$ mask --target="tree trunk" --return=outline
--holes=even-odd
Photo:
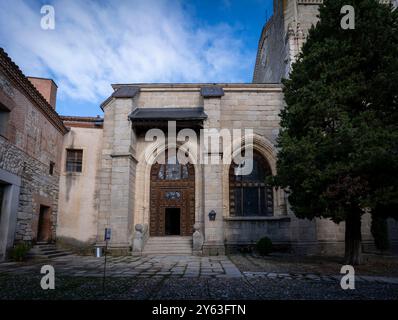
[[[346,223],[345,230],[345,263],[349,265],[357,265],[361,264],[361,220],[361,211],[357,209],[350,212],[347,217],[345,223]]]

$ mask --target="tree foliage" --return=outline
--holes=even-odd
[[[349,224],[346,233],[346,254],[348,261],[354,264],[360,261],[347,246],[353,240],[360,241],[360,218],[366,207],[373,215],[398,216],[398,68],[398,10],[393,11],[392,7],[380,4],[375,0],[324,0],[324,4],[320,6],[319,22],[312,28],[288,79],[283,81],[286,106],[281,113],[281,130],[278,140],[279,153],[277,167],[278,173],[274,180],[277,185],[288,189],[290,205],[297,216],[303,218],[326,217],[337,223],[344,221]],[[355,8],[355,30],[343,30],[340,25],[342,15],[339,10],[347,3]]]

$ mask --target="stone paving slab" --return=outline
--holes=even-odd
[[[262,272],[242,272],[242,276],[249,278],[267,278],[276,279],[278,278],[292,280],[298,279],[302,280],[302,279],[310,281],[340,282],[343,275],[328,275],[306,274],[284,273]],[[394,284],[398,285],[398,278],[396,277],[369,276],[361,276],[355,275],[355,281],[364,282],[374,282],[390,284]]]
[[[106,276],[111,277],[120,278],[125,277],[138,278],[142,279],[149,278],[154,278],[158,279],[167,278],[189,278],[188,283],[196,278],[211,278],[215,279],[236,278],[264,278],[274,280],[278,280],[295,281],[299,280],[315,282],[340,282],[342,275],[323,275],[312,273],[272,272],[241,272],[231,260],[225,256],[208,257],[186,256],[177,256],[157,255],[153,256],[133,257],[134,256],[119,257],[107,257],[107,263]],[[57,275],[61,275],[77,277],[103,277],[104,259],[87,256],[79,256],[73,255],[71,256],[61,257],[48,260],[38,261],[29,261],[25,263],[8,262],[0,263],[0,274],[5,273],[9,273],[23,275],[40,275],[40,270],[43,265],[48,264],[53,265]],[[368,276],[356,275],[356,281],[366,283],[379,283],[393,285],[398,285],[398,277],[374,276]]]
[[[57,258],[45,261],[30,261],[26,263],[0,263],[0,299],[131,299],[135,300],[148,299],[172,300],[177,299],[209,299],[213,300],[256,299],[398,299],[398,278],[379,276],[356,276],[356,290],[342,290],[340,283],[342,275],[331,275],[311,273],[285,272],[241,272],[227,256],[208,257],[180,256],[112,257],[108,258],[108,264],[106,283],[106,292],[102,293],[103,258],[74,256]],[[56,274],[56,290],[52,292],[40,290],[40,267],[46,264],[54,265]]]
[[[128,276],[144,278],[147,277],[187,277],[191,278],[198,277],[216,277],[220,276],[233,277],[243,277],[238,268],[226,256],[208,257],[163,255],[135,257],[130,256],[126,257],[107,257],[106,275],[109,277],[119,277]],[[0,272],[23,274],[40,274],[40,267],[46,264],[52,265],[56,269],[56,274],[78,276],[97,277],[102,277],[104,268],[104,258],[98,258],[92,257],[71,255],[73,256],[54,258],[49,260],[31,261],[24,263],[0,263]]]

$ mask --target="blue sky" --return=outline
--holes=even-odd
[[[110,0],[106,1],[82,0],[13,0],[0,0],[0,44],[26,75],[53,78],[58,85],[57,112],[63,115],[95,116],[102,113],[98,105],[112,93],[110,83],[169,82],[251,82],[259,36],[264,23],[272,14],[272,0],[198,0],[194,1],[182,0]],[[41,15],[40,10],[43,4],[53,5],[55,12],[55,30],[43,30],[40,26]]]

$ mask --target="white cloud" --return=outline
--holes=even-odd
[[[18,0],[14,1],[0,0],[0,46],[4,47],[27,75],[55,77],[61,97],[90,101],[100,101],[111,92],[110,83],[161,82],[242,82],[242,73],[248,70],[254,59],[253,52],[247,52],[241,39],[236,38],[234,28],[226,23],[213,26],[198,26],[188,11],[184,9],[181,3],[163,0],[151,1],[97,1],[56,0],[51,3],[55,9],[56,28],[52,32],[40,29],[40,6],[28,0]]]

